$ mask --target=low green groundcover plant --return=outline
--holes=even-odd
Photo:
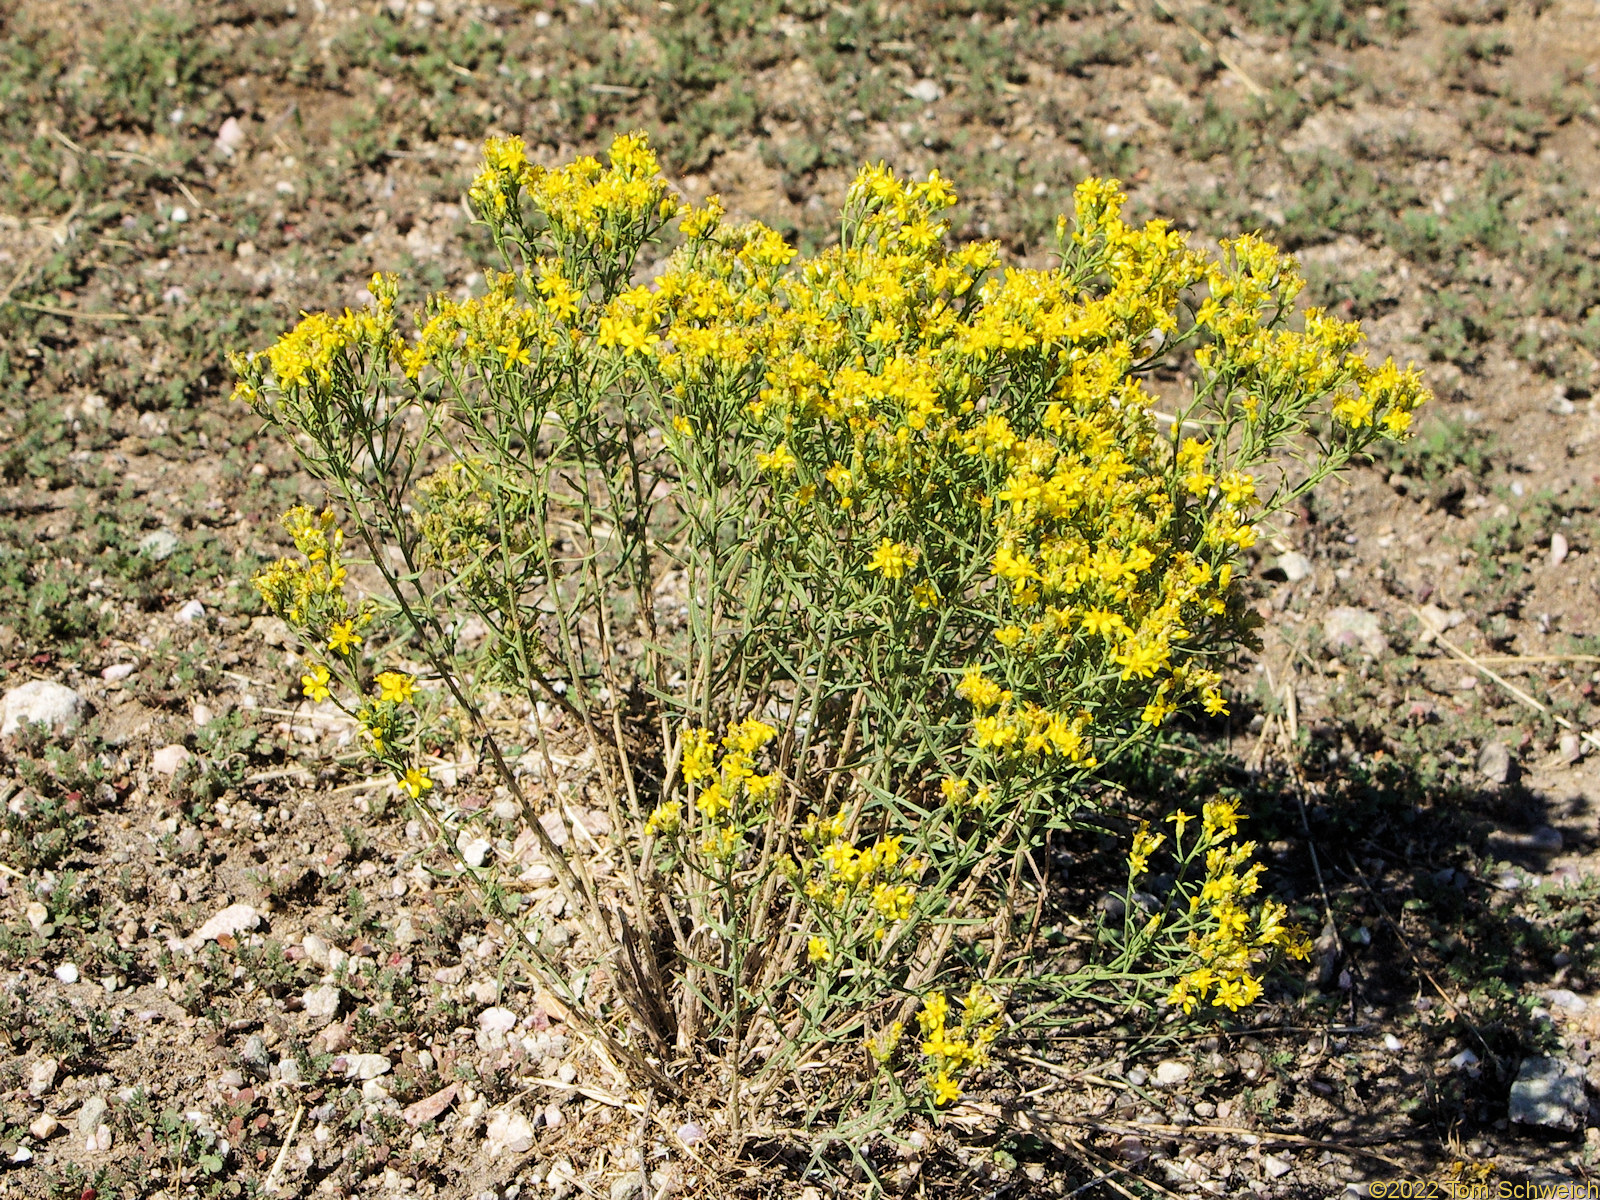
[[[1229,799],[1133,834],[1125,903],[1103,922],[1097,958],[1066,974],[1032,960],[1044,841],[1093,817],[1096,773],[1189,708],[1224,714],[1223,669],[1257,621],[1241,589],[1241,566],[1261,524],[1382,437],[1401,437],[1427,394],[1415,370],[1366,363],[1357,326],[1293,304],[1302,283],[1292,261],[1252,235],[1203,253],[1161,221],[1126,225],[1116,182],[1087,179],[1059,224],[1053,269],[1004,267],[995,243],[949,244],[950,185],[866,167],[847,192],[837,245],[803,259],[776,231],[676,197],[642,135],[623,135],[608,154],[549,170],[529,162],[521,139],[491,139],[469,197],[501,256],[480,297],[429,296],[409,327],[397,315],[400,280],[376,275],[364,311],[309,315],[268,350],[240,358],[238,394],[293,440],[385,585],[381,602],[349,599],[345,536],[332,510],[286,516],[299,552],[257,577],[264,598],[310,648],[303,690],[359,719],[371,753],[447,840],[458,814],[438,801],[420,746],[441,720],[471,727],[590,934],[561,961],[496,886],[495,866],[458,868],[484,901],[523,932],[527,960],[638,1085],[717,1105],[731,1131],[815,1128],[850,1139],[960,1098],[1028,994],[1184,1013],[1250,1006],[1275,958],[1309,949],[1260,883]],[[592,752],[592,796],[613,821],[604,888],[585,857],[554,845],[484,709],[488,696],[517,696],[560,719]],[[544,798],[558,795],[544,720],[526,757]],[[475,658],[459,650],[464,620],[489,631]]]

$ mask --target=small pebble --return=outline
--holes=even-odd
[[[388,1073],[392,1066],[391,1060],[386,1056],[368,1053],[351,1055],[346,1060],[345,1073],[347,1078],[363,1080],[371,1080]]]
[[[1191,1068],[1186,1064],[1172,1060],[1167,1060],[1158,1064],[1154,1073],[1154,1078],[1157,1085],[1163,1087],[1174,1087],[1188,1079],[1191,1073]]]
[[[324,985],[307,990],[302,999],[303,1009],[308,1017],[323,1022],[331,1021],[337,1014],[340,1002],[340,989],[333,985]]]
[[[57,979],[65,984],[75,984],[79,978],[79,969],[73,963],[63,963],[56,968],[54,973]]]
[[[31,1067],[28,1093],[35,1098],[41,1097],[48,1093],[54,1085],[59,1071],[59,1062],[53,1058],[46,1058],[38,1061]]]
[[[1400,1039],[1391,1033],[1386,1033],[1383,1039],[1384,1045],[1387,1050],[1392,1053],[1397,1053],[1403,1049],[1403,1044]]]
[[[458,849],[463,859],[469,867],[476,869],[482,867],[492,848],[492,843],[482,837],[464,836],[458,843]]]

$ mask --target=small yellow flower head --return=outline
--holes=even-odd
[[[777,730],[772,726],[754,718],[750,718],[731,726],[723,742],[724,747],[730,750],[736,750],[746,755],[752,754],[776,736]]]
[[[702,840],[701,852],[711,859],[725,863],[731,861],[740,850],[742,843],[739,832],[731,827],[723,827],[710,833]]]
[[[971,703],[977,711],[984,712],[1000,703],[1004,697],[1004,690],[996,683],[985,676],[981,665],[968,667],[956,689],[957,695]]]
[[[1165,841],[1165,835],[1152,833],[1147,822],[1136,832],[1129,858],[1130,877],[1136,879],[1145,874],[1148,868],[1148,859]]]
[[[886,579],[899,580],[917,562],[918,552],[914,547],[885,538],[874,551],[867,565],[868,570],[880,572]]]
[[[946,1072],[941,1070],[935,1074],[929,1082],[931,1095],[936,1106],[943,1106],[961,1098],[961,1088]]]
[[[404,704],[409,702],[417,691],[415,678],[408,674],[386,671],[375,675],[375,681],[380,687],[380,701]]]
[[[763,470],[783,473],[793,471],[799,462],[785,443],[781,443],[770,452],[758,452],[756,456],[757,466]]]
[[[670,800],[657,805],[652,811],[646,822],[646,833],[652,836],[670,836],[676,834],[681,827],[683,806],[679,800]]]
[[[695,802],[696,807],[709,821],[718,822],[723,815],[730,812],[732,808],[732,800],[723,789],[721,780],[713,779],[701,791]]]
[[[686,782],[695,783],[711,775],[714,769],[715,750],[709,731],[702,729],[693,729],[684,734],[682,770]]]
[[[314,702],[320,702],[328,699],[332,695],[329,687],[330,675],[327,667],[321,664],[314,664],[307,673],[301,676],[302,689],[307,698]]]
[[[329,634],[328,647],[330,652],[346,656],[362,643],[363,639],[355,631],[354,621],[346,620],[334,625]]]
[[[426,791],[432,789],[433,783],[426,768],[418,768],[414,767],[409,769],[400,781],[400,787],[414,799],[418,799]]]
[[[1238,831],[1239,815],[1235,801],[1218,800],[1205,803],[1203,809],[1202,818],[1204,834],[1209,838],[1221,836],[1234,837]]]
[[[825,964],[831,961],[833,956],[826,939],[820,936],[811,936],[808,942],[808,959],[813,964]]]

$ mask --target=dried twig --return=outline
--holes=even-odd
[[[1255,96],[1265,100],[1270,98],[1270,92],[1259,83],[1235,60],[1220,47],[1216,42],[1201,31],[1184,15],[1162,0],[1151,0],[1153,7],[1161,12],[1191,35]],[[1125,0],[1123,7],[1132,11],[1131,6]]]
[[[1550,711],[1548,707],[1486,665],[1483,659],[1474,656],[1457,646],[1444,635],[1443,631],[1435,630],[1433,640],[1455,656],[1501,687],[1521,703],[1553,721],[1563,728],[1577,735],[1596,749],[1600,749],[1600,737],[1589,731],[1580,729],[1569,720]],[[1413,608],[1414,613],[1425,628],[1433,628],[1419,610]]]
[[[1128,1124],[1091,1118],[1033,1111],[1019,1115],[1020,1121],[1029,1122],[1023,1128],[1039,1133],[1053,1123],[1074,1125],[1108,1133],[1138,1136],[1156,1134],[1178,1138],[1253,1138],[1258,1142],[1303,1147],[1377,1160],[1403,1170],[1410,1170],[1409,1164],[1369,1148],[1373,1145],[1386,1145],[1401,1139],[1395,1138],[1370,1138],[1353,1141],[1333,1141],[1273,1130],[1220,1125]]]
[[[269,1195],[277,1191],[279,1177],[294,1140],[305,1110],[303,1103],[298,1106],[284,1141],[263,1186],[263,1191]]]
[[[7,302],[20,308],[70,319],[107,321],[111,322],[134,321],[158,322],[160,318],[144,315],[119,312],[87,312],[51,305],[13,299]]]
[[[1491,1061],[1499,1061],[1484,1036],[1464,1010],[1449,996],[1434,976],[1423,964],[1397,922],[1390,914],[1377,892],[1355,861],[1354,857],[1346,852],[1351,868],[1414,965],[1453,1013],[1470,1029]]]

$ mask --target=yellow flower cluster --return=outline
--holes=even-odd
[[[1302,929],[1286,923],[1286,906],[1269,898],[1252,914],[1245,902],[1258,891],[1262,865],[1249,862],[1256,848],[1254,842],[1223,844],[1237,833],[1240,816],[1233,801],[1217,800],[1203,805],[1200,838],[1193,851],[1204,855],[1205,875],[1201,888],[1190,897],[1190,916],[1195,919],[1187,940],[1192,963],[1168,994],[1166,1002],[1189,1013],[1203,1003],[1235,1011],[1254,1002],[1263,994],[1259,968],[1280,953],[1299,960],[1309,957],[1311,945]],[[1142,873],[1145,861],[1163,839],[1143,828],[1137,836],[1129,867],[1133,875]],[[1184,828],[1193,817],[1180,811],[1168,819],[1176,826],[1176,840],[1181,848]]]
[[[1061,705],[1071,691],[1062,681],[1117,672],[1134,718],[1158,726],[1189,696],[1214,713],[1225,711],[1218,673],[1192,651],[1231,637],[1246,618],[1233,585],[1235,559],[1255,541],[1253,478],[1241,469],[1217,469],[1231,451],[1192,439],[1180,448],[1160,435],[1138,373],[1160,341],[1177,336],[1179,303],[1189,288],[1211,284],[1218,329],[1239,340],[1255,328],[1260,372],[1287,387],[1307,356],[1348,340],[1348,328],[1318,315],[1300,338],[1292,366],[1275,363],[1267,302],[1291,299],[1287,261],[1247,238],[1212,264],[1162,222],[1127,227],[1115,184],[1091,180],[1078,189],[1072,270],[1008,270],[985,281],[998,256],[992,244],[946,250],[940,211],[955,199],[942,178],[908,183],[875,166],[864,170],[848,194],[844,242],[810,260],[799,275],[774,278],[752,251],[773,236],[749,226],[694,243],[676,256],[651,290],[620,297],[618,317],[660,339],[649,344],[695,428],[715,423],[698,405],[760,362],[763,386],[747,408],[768,442],[755,458],[795,521],[871,541],[865,569],[890,584],[908,580],[919,611],[972,591],[947,519],[965,509],[985,524],[1006,612],[994,631],[995,658],[1018,696],[975,705],[971,742],[981,752],[1092,765],[1095,728],[1084,710]],[[716,225],[710,217],[694,222],[698,234]],[[1355,378],[1353,356],[1338,379]]]
[[[1237,395],[1240,407],[1251,424],[1271,424],[1304,393],[1333,395],[1332,417],[1350,431],[1381,427],[1393,436],[1408,431],[1415,408],[1430,397],[1418,370],[1400,368],[1390,359],[1373,369],[1358,352],[1363,340],[1359,325],[1333,318],[1317,307],[1305,310],[1301,332],[1276,326],[1304,284],[1289,260],[1260,238],[1250,235],[1222,242],[1223,258],[1207,267],[1205,280],[1209,295],[1196,311],[1196,324],[1210,335],[1211,342],[1195,350],[1200,367],[1218,370],[1227,395]]]
[[[824,820],[811,814],[800,830],[802,839],[814,849],[806,864],[794,864],[790,869],[791,880],[808,902],[834,915],[852,911],[854,899],[865,898],[867,908],[883,925],[908,918],[916,890],[915,883],[927,864],[902,852],[903,835],[884,836],[865,849],[857,849],[847,836],[847,815],[841,811]]]
[[[742,847],[742,827],[764,815],[782,780],[776,771],[758,775],[755,765],[756,753],[776,736],[776,728],[752,717],[731,725],[719,745],[708,729],[692,727],[682,737],[680,772],[690,788],[691,803],[706,830],[698,849],[706,858],[728,864]],[[646,831],[653,836],[675,836],[684,826],[684,803],[671,797],[658,804],[647,817]]]
[[[266,371],[270,368],[271,386],[287,398],[304,399],[306,393],[325,396],[337,392],[336,380],[348,391],[372,362],[384,362],[404,352],[404,341],[397,332],[393,307],[399,280],[392,274],[373,274],[367,287],[374,299],[371,306],[356,313],[347,308],[341,314],[309,313],[264,353],[236,357],[233,364],[241,377],[234,391],[234,397],[260,407],[268,386]]]
[[[329,652],[344,656],[362,643],[360,632],[372,621],[373,611],[369,605],[353,610],[344,594],[347,572],[340,559],[344,538],[330,509],[314,515],[309,508],[298,506],[285,513],[283,521],[303,559],[282,558],[259,573],[251,580],[270,611],[314,642],[324,644]],[[327,699],[327,670],[314,668],[305,679],[308,696],[316,700]]]
[[[965,996],[958,998],[962,1014],[953,1029],[948,1023],[952,1012],[944,992],[935,992],[926,996],[917,1017],[923,1038],[921,1049],[929,1061],[926,1079],[934,1104],[942,1106],[959,1098],[961,1094],[959,1080],[966,1072],[987,1062],[987,1049],[999,1034],[1002,1024],[1002,1007],[992,992],[981,984],[975,982]]]
[[[635,133],[617,136],[609,147],[609,167],[589,155],[551,171],[530,163],[521,137],[491,138],[485,144],[485,166],[469,188],[468,198],[477,213],[495,229],[522,218],[524,193],[557,236],[607,256],[620,245],[638,244],[649,227],[671,218],[678,210],[678,201],[659,175],[657,159],[643,134]]]

